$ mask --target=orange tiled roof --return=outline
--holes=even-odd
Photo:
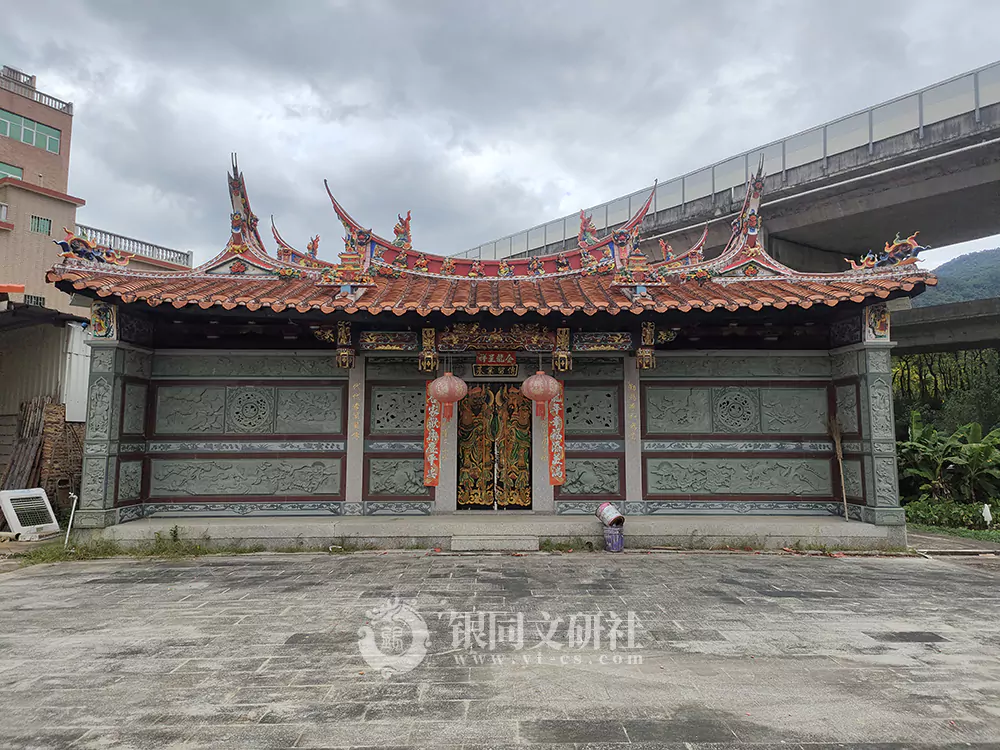
[[[845,301],[862,302],[868,298],[885,298],[895,291],[909,292],[920,284],[936,284],[936,279],[916,270],[907,275],[881,277],[875,274],[854,280],[822,281],[779,279],[736,280],[726,283],[687,281],[647,288],[647,296],[628,295],[623,287],[615,286],[611,275],[580,276],[574,275],[543,279],[510,280],[453,278],[407,275],[397,279],[376,276],[375,285],[355,301],[335,286],[319,286],[314,279],[284,279],[260,276],[176,275],[135,272],[117,268],[97,269],[75,264],[52,268],[46,279],[77,291],[92,290],[99,298],[116,297],[125,303],[142,301],[154,306],[164,304],[179,308],[191,305],[206,309],[218,306],[227,310],[242,306],[250,310],[342,312],[445,314],[461,313],[570,314],[578,311],[585,314],[653,311],[728,310],[797,307],[806,308],[819,304],[832,306]]]
[[[705,234],[691,249],[651,266],[639,248],[639,227],[649,207],[649,201],[623,226],[599,239],[591,221],[581,212],[579,249],[549,257],[485,262],[466,259],[461,261],[412,251],[408,215],[395,228],[396,239],[391,243],[362,228],[330,195],[333,206],[347,233],[340,264],[321,261],[314,254],[319,237],[314,238],[308,255],[295,250],[271,227],[279,248],[279,258],[270,257],[262,244],[242,176],[234,162],[229,184],[232,206],[231,237],[222,253],[196,269],[177,271],[144,271],[72,257],[49,271],[46,278],[66,291],[89,292],[99,298],[116,297],[126,304],[139,301],[158,306],[287,311],[309,311],[382,314],[514,314],[632,313],[726,309],[805,308],[886,297],[935,284],[937,279],[913,265],[920,248],[913,237],[886,244],[885,253],[868,255],[850,271],[830,274],[800,273],[773,260],[758,242],[760,226],[759,208],[763,182],[761,168],[749,183],[743,206],[733,224],[733,234],[721,256],[705,261],[702,256]]]

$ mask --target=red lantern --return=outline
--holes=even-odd
[[[449,419],[453,414],[453,404],[458,402],[467,395],[468,387],[464,381],[449,372],[445,373],[430,383],[427,391],[431,397],[443,404],[443,419]]]
[[[537,417],[545,417],[545,404],[559,393],[560,386],[557,380],[540,370],[525,380],[520,389],[524,396],[535,402],[536,407],[535,412]]]

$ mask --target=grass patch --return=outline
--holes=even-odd
[[[587,552],[594,551],[601,548],[592,541],[585,540],[580,537],[573,537],[566,540],[554,540],[550,538],[545,538],[540,541],[539,546],[539,551],[548,552]]]
[[[929,525],[908,523],[907,527],[909,530],[964,538],[975,539],[981,541],[1000,543],[1000,530],[978,530],[935,526]]]

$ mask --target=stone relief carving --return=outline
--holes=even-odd
[[[729,452],[734,453],[757,452],[779,452],[783,453],[794,452],[828,453],[833,451],[832,442],[815,440],[811,441],[787,440],[788,441],[745,440],[646,440],[642,442],[642,452]]]
[[[144,433],[145,425],[147,386],[128,382],[125,387],[124,410],[122,428],[122,432],[127,435]]]
[[[269,355],[260,353],[246,354],[220,354],[200,353],[195,355],[162,354],[157,352],[153,360],[153,376],[158,377],[168,377],[253,378],[257,377],[346,379],[348,371],[337,368],[334,356],[290,356],[286,354]]]
[[[215,515],[232,515],[245,517],[257,515],[274,516],[323,512],[333,515],[340,515],[342,501],[293,502],[289,501],[273,502],[252,502],[230,501],[215,503],[210,502],[186,503],[146,503],[141,506],[129,506],[143,508],[144,516],[149,517],[161,513],[167,513],[171,515],[191,513],[201,516],[208,514]]]
[[[897,484],[897,468],[895,459],[891,457],[874,457],[875,493],[876,504],[880,506],[899,506],[899,496]]]
[[[869,398],[871,410],[871,438],[878,439],[894,438],[894,431],[892,421],[892,397],[891,388],[885,380],[878,378],[869,386]]]
[[[130,349],[125,351],[125,374],[146,379],[150,377],[152,370],[152,355],[148,353]]]
[[[839,500],[834,502],[814,501],[778,501],[742,500],[728,501],[706,500],[670,500],[666,501],[650,501],[646,503],[647,515],[663,515],[679,513],[688,514],[724,514],[767,515],[795,513],[805,515],[839,515],[842,511],[842,504]]]
[[[714,431],[722,433],[756,433],[761,432],[759,395],[757,389],[733,387],[727,388],[713,389],[713,419]]]
[[[844,485],[846,497],[855,499],[863,499],[864,495],[862,476],[862,466],[860,461],[856,460],[845,460],[843,465],[844,475]]]
[[[670,377],[702,377],[725,378],[830,376],[830,361],[828,356],[703,356],[695,357],[679,356],[658,356],[660,367],[655,371],[647,371],[644,377],[661,379],[666,375]]]
[[[616,387],[587,388],[575,386],[565,388],[565,428],[567,435],[578,434],[597,434],[606,433],[617,434],[619,430],[619,393]]]
[[[620,494],[619,460],[615,458],[589,458],[571,457],[566,459],[566,479],[559,492],[568,495],[590,495],[615,496]]]
[[[857,401],[857,387],[853,384],[836,387],[836,401],[837,417],[842,434],[857,434],[859,431]]]
[[[788,495],[798,496],[807,495],[830,496],[832,487],[829,461],[824,459],[760,459],[744,460],[733,458],[718,459],[648,458],[646,462],[647,486],[651,495],[728,495],[737,494]]]
[[[834,323],[830,325],[830,343],[833,348],[861,342],[862,335],[861,316],[856,313],[850,317]]]
[[[212,441],[151,441],[148,446],[148,453],[213,453],[308,452],[333,453],[346,451],[346,441],[243,441],[235,442],[211,440]],[[421,442],[416,450],[422,451],[423,447]]]
[[[368,494],[373,495],[386,495],[417,496],[430,495],[429,488],[423,485],[423,474],[424,466],[422,458],[373,458],[369,460]]]
[[[869,373],[891,373],[891,356],[889,351],[885,349],[869,349],[867,352],[867,369]]]
[[[91,371],[96,372],[109,372],[113,370],[114,358],[115,350],[106,348],[96,348],[91,350]]]
[[[398,501],[396,502],[368,501],[364,503],[366,515],[430,515],[432,503],[425,501]]]
[[[760,393],[763,418],[763,431],[767,433],[802,434],[827,434],[828,395],[826,389],[812,388],[761,388]]]
[[[672,388],[650,387],[645,390],[645,415],[647,432],[654,434],[687,433],[708,433],[712,432],[710,400],[710,390],[695,388]]]
[[[593,515],[602,501],[560,501],[556,500],[555,505],[557,515]]]
[[[366,376],[369,379],[424,379],[428,376],[417,369],[418,358],[415,356],[410,358],[382,357],[368,357],[365,362]]]
[[[157,392],[156,423],[156,432],[160,434],[181,434],[185,433],[218,434],[224,433],[226,397],[225,388],[213,386],[172,386],[159,388]]]
[[[342,509],[342,515],[363,515],[363,502],[344,502]]]
[[[374,435],[422,435],[424,427],[424,415],[426,394],[424,388],[399,388],[375,386],[371,391],[370,422],[370,433]]]
[[[142,461],[128,461],[121,463],[119,467],[118,490],[118,497],[119,501],[131,501],[141,499],[142,465]]]
[[[625,440],[572,440],[565,443],[565,450],[568,452],[603,452],[607,453],[624,451]]]
[[[226,433],[268,433],[273,431],[275,411],[275,402],[274,389],[265,387],[228,387],[226,391]]]
[[[153,337],[153,327],[151,321],[145,317],[121,310],[119,316],[119,334],[120,340],[140,344],[147,344],[151,342]]]
[[[83,473],[81,495],[81,508],[88,509],[98,509],[104,507],[105,495],[107,461],[102,458],[86,458],[83,462]]]
[[[854,376],[858,374],[857,357],[857,352],[852,351],[831,355],[831,371],[834,379],[841,379]]]
[[[339,387],[324,389],[303,389],[279,388],[277,395],[277,411],[275,431],[280,434],[339,434],[343,432],[343,389]]]
[[[623,364],[621,359],[588,358],[577,355],[574,359],[573,369],[560,375],[560,379],[568,380],[591,379],[621,380],[623,372]]]
[[[90,388],[88,404],[88,420],[87,439],[108,439],[110,432],[110,427],[112,396],[112,390],[109,382],[104,376],[96,378]]]
[[[152,459],[150,497],[236,495],[340,495],[341,460],[337,458],[317,458],[259,459]]]
[[[84,451],[84,455],[108,455],[108,442],[85,442]]]

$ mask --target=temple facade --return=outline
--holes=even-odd
[[[236,161],[228,183],[232,202],[230,237],[221,253],[198,268],[180,271],[138,270],[123,255],[68,236],[63,260],[47,276],[63,292],[91,298],[91,371],[79,526],[97,528],[145,517],[391,515],[528,511],[540,514],[591,514],[600,502],[613,501],[628,515],[713,514],[837,516],[884,526],[900,526],[892,402],[888,299],[918,293],[935,279],[913,265],[920,248],[914,236],[889,243],[840,274],[799,273],[773,260],[760,243],[762,171],[751,178],[729,242],[719,256],[707,258],[701,242],[652,265],[643,252],[639,234],[649,202],[625,224],[602,235],[582,211],[578,249],[555,256],[495,261],[459,260],[413,249],[409,214],[400,217],[390,241],[353,220],[331,193],[331,204],[346,233],[338,261],[321,259],[318,236],[299,252],[271,224],[276,253],[267,252]],[[523,381],[541,371],[531,389]]]

